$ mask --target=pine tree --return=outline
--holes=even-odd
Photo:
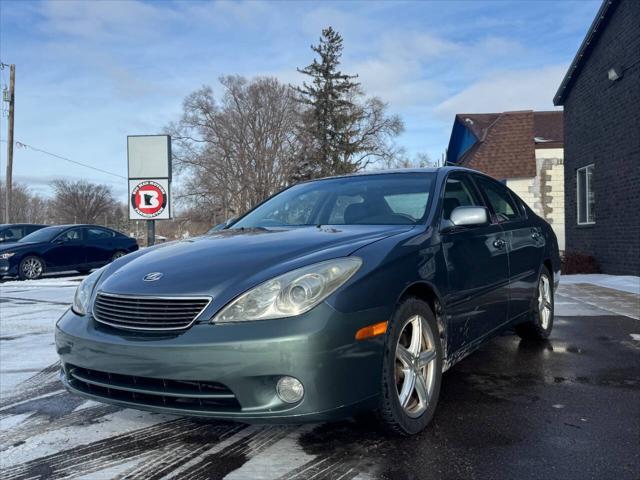
[[[311,84],[304,82],[302,87],[295,88],[299,95],[299,101],[308,107],[303,120],[303,134],[306,138],[305,158],[299,165],[296,180],[352,172],[357,168],[350,162],[351,148],[352,126],[357,124],[362,113],[353,100],[361,95],[360,84],[353,80],[358,76],[341,73],[339,68],[343,47],[343,38],[331,27],[323,29],[319,44],[310,46],[320,59],[314,59],[312,64],[297,71],[312,78]]]

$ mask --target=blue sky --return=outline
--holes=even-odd
[[[309,45],[316,42],[322,28],[331,25],[344,36],[343,72],[357,73],[366,92],[388,101],[390,112],[400,114],[407,129],[397,142],[412,153],[425,152],[435,159],[445,150],[455,113],[553,108],[552,97],[598,9],[601,1],[475,1],[239,2],[46,1],[38,2],[2,0],[0,16],[0,61],[17,64],[15,140],[124,176],[126,172],[126,135],[160,133],[164,125],[180,116],[182,98],[205,83],[220,91],[217,78],[228,73],[248,76],[271,75],[291,84],[303,80],[295,68],[307,65],[313,57]],[[47,196],[50,180],[60,177],[108,183],[119,197],[126,198],[126,181],[19,147],[15,152],[14,179]],[[0,168],[3,176],[6,163],[6,142],[2,142]],[[2,118],[0,138],[6,141],[6,118]],[[2,84],[8,82],[8,69],[3,70]]]

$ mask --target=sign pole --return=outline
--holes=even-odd
[[[153,246],[155,243],[155,220],[148,220],[147,223],[147,246]]]

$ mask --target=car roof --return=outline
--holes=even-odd
[[[24,223],[11,223],[9,224],[0,224],[0,228],[7,228],[25,226],[33,226],[44,227],[51,226],[49,225],[40,224]]]
[[[395,174],[436,173],[441,172],[462,171],[478,173],[482,174],[482,172],[467,168],[458,166],[443,166],[441,167],[407,168],[373,170],[366,170],[348,174],[333,176],[319,178],[306,181],[300,183],[341,178],[368,176],[378,175]]]

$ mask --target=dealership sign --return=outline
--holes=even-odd
[[[139,135],[127,137],[128,174],[129,180],[129,219],[134,220],[146,220],[167,219],[171,218],[170,201],[171,161],[171,138],[166,135]]]
[[[167,179],[156,179],[152,180],[129,180],[130,202],[130,218],[134,219],[166,219],[170,218],[169,211],[169,183]]]

